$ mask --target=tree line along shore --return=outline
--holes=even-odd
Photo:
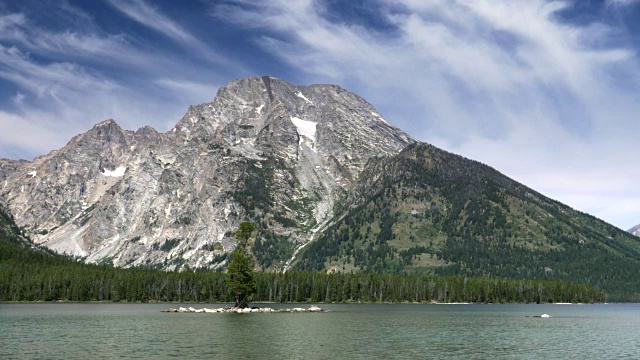
[[[20,238],[6,218],[0,233],[0,301],[92,301],[131,302],[235,302],[238,296],[229,288],[231,284],[223,273],[203,271],[168,272],[141,268],[122,269],[104,265],[86,264],[48,251]],[[449,276],[390,275],[366,273],[334,273],[293,271],[285,273],[254,273],[255,289],[247,300],[251,302],[304,302],[321,303],[344,302],[398,303],[405,302],[429,303],[433,302],[446,303],[458,302],[475,303],[599,303],[608,301],[605,292],[592,286],[556,280],[527,280]]]
[[[439,302],[498,303],[601,303],[607,300],[604,292],[591,286],[561,281],[537,280],[512,280],[496,278],[478,278],[365,274],[329,274],[314,272],[289,272],[285,273],[256,273],[256,291],[249,301],[254,302],[305,302],[320,303],[343,302],[418,302],[422,303]],[[174,302],[235,302],[235,296],[229,292],[223,273],[203,272],[167,272],[139,269],[123,269],[78,263],[66,264],[51,264],[8,262],[2,259],[0,266],[0,301],[74,301],[151,302],[155,301]]]

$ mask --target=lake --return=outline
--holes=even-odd
[[[488,358],[541,359],[583,359],[640,358],[640,304],[577,305],[408,305],[319,305],[329,313],[226,314],[188,313],[161,313],[172,306],[217,307],[222,305],[148,304],[8,304],[0,304],[0,358],[204,358],[227,359],[350,359],[393,358],[406,359],[429,358],[484,359]],[[278,309],[300,305],[267,305]],[[544,314],[552,315],[548,319],[531,317]]]

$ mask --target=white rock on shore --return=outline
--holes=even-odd
[[[198,309],[191,307],[185,308],[180,306],[178,309],[172,308],[161,311],[164,312],[193,313],[262,313],[281,313],[304,312],[324,312],[326,311],[316,305],[312,305],[307,309],[301,308],[283,309],[261,308],[206,308]]]

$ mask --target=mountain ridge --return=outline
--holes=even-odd
[[[372,159],[348,195],[336,208],[334,221],[315,242],[306,247],[295,267],[300,270],[331,269],[341,271],[478,276],[494,276],[510,278],[565,279],[587,282],[606,289],[615,298],[640,299],[640,283],[637,278],[640,273],[640,241],[622,230],[543,195],[483,164],[423,143],[411,144],[398,155],[380,159]]]
[[[165,133],[146,127],[133,131],[123,129],[112,119],[100,122],[85,133],[77,135],[62,148],[23,165],[7,162],[5,173],[13,173],[3,185],[2,192],[18,222],[36,241],[58,251],[84,257],[93,262],[110,261],[119,266],[138,265],[155,265],[168,268],[211,266],[236,246],[233,237],[229,235],[241,217],[262,216],[267,208],[273,211],[270,239],[285,251],[278,260],[281,267],[285,258],[292,253],[291,246],[281,241],[283,236],[305,243],[310,234],[291,229],[292,217],[305,223],[304,228],[311,228],[312,223],[321,223],[329,216],[334,202],[357,176],[371,154],[387,155],[398,151],[413,139],[384,120],[371,105],[358,96],[334,85],[295,86],[272,77],[251,77],[230,82],[220,89],[212,102],[191,106],[174,128]],[[269,192],[259,190],[266,180],[272,186]],[[347,126],[351,137],[340,136]],[[264,261],[264,267],[271,267],[274,261]]]
[[[160,133],[148,125],[135,131],[122,129],[113,119],[105,120],[71,139],[67,145],[31,162],[0,160],[0,194],[22,231],[38,244],[94,262],[126,267],[139,266],[172,270],[223,270],[236,243],[232,234],[241,220],[254,221],[258,232],[250,248],[260,271],[314,270],[559,279],[585,282],[605,289],[618,298],[640,299],[640,241],[622,230],[547,197],[488,166],[416,140],[388,122],[363,98],[335,85],[296,86],[275,78],[262,76],[236,80],[219,89],[212,102],[191,106],[171,131]]]

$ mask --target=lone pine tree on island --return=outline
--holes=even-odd
[[[244,308],[248,307],[247,299],[256,291],[256,282],[254,272],[254,266],[252,258],[245,249],[249,245],[249,241],[252,233],[255,229],[254,225],[249,221],[245,221],[240,224],[235,236],[238,241],[238,245],[229,264],[225,278],[225,281],[231,293],[235,295],[236,299],[235,308]]]

